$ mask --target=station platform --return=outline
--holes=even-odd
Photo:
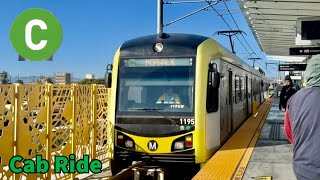
[[[280,111],[278,108],[279,101],[278,97],[273,99],[269,99],[258,108],[258,114],[249,118],[239,129],[220,149],[204,166],[196,175],[193,179],[195,180],[204,179],[238,180],[242,179],[246,180],[250,180],[254,179],[259,180],[292,180],[296,179],[292,169],[292,146],[284,134],[284,110]]]
[[[275,180],[292,180],[296,179],[292,167],[293,146],[286,138],[284,131],[284,110],[280,111],[278,107],[279,100],[277,97],[274,101],[261,133],[258,141],[255,147],[244,175],[243,179],[254,179],[251,177],[257,177],[261,176],[270,177]]]

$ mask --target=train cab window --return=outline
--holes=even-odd
[[[241,100],[241,87],[240,76],[237,76],[236,74],[235,79],[235,102],[236,104],[240,102]]]
[[[150,67],[140,66],[130,66],[126,64],[124,60],[120,63],[119,73],[119,77],[117,97],[117,114],[134,114],[138,113],[159,115],[159,113],[151,111],[146,112],[142,109],[152,108],[157,109],[162,112],[172,114],[193,113],[194,109],[194,80],[195,76],[194,69],[194,65],[178,66],[154,66]],[[137,59],[140,61],[144,62],[143,59]]]

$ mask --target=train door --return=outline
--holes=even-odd
[[[219,98],[220,98],[220,139],[223,144],[227,139],[229,134],[229,121],[228,116],[230,116],[227,109],[229,108],[229,92],[228,94],[229,88],[229,84],[228,75],[229,77],[228,70],[228,66],[222,59],[220,68],[221,77]]]
[[[246,106],[246,119],[249,115],[249,106],[250,108],[249,103],[248,88],[248,76],[246,76],[245,83],[245,92]]]
[[[228,78],[229,80],[228,85],[229,83],[228,98],[229,99],[227,111],[228,111],[228,124],[229,122],[228,127],[229,127],[228,130],[228,135],[232,135],[231,134],[233,130],[233,74],[231,70],[229,70],[229,78]]]

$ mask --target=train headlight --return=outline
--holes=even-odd
[[[183,150],[184,148],[184,141],[177,141],[176,143],[175,141],[174,148],[176,150]]]
[[[163,44],[161,43],[156,43],[153,48],[155,52],[159,52],[158,53],[162,51],[163,49]]]
[[[133,141],[129,140],[128,140],[126,141],[125,142],[125,147],[129,148],[133,148],[133,143],[134,145]]]

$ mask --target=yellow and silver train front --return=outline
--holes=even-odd
[[[111,96],[109,117],[114,128],[113,148],[113,160],[118,166],[126,162],[139,161],[162,163],[180,162],[186,164],[195,164],[194,132],[197,119],[195,119],[195,76],[197,47],[208,38],[200,36],[179,34],[164,34],[162,38],[156,35],[147,36],[131,40],[124,43],[118,50],[113,63],[112,75]]]

